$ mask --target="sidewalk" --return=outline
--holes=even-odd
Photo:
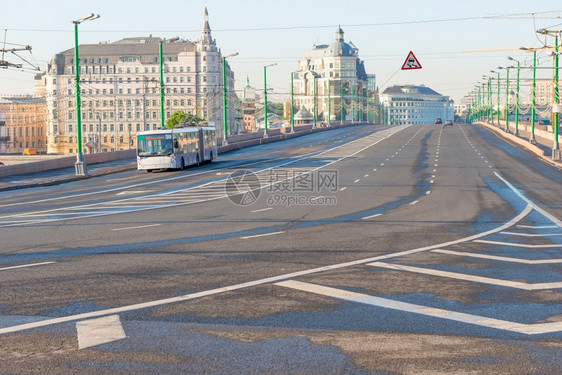
[[[551,133],[552,138],[547,138],[541,135],[535,134],[536,145],[534,145],[529,142],[531,135],[530,131],[527,131],[525,126],[520,126],[518,130],[518,136],[514,135],[515,127],[514,123],[510,121],[509,128],[509,132],[505,132],[505,122],[499,126],[496,124],[491,124],[479,121],[474,123],[474,124],[482,126],[502,137],[519,145],[534,153],[549,163],[560,168],[562,167],[562,160],[552,160],[552,150],[554,143],[553,134]]]
[[[94,164],[88,166],[88,176],[76,176],[74,167],[65,168],[42,172],[40,178],[37,173],[33,173],[20,175],[8,176],[0,178],[0,191],[20,189],[32,187],[56,185],[62,183],[86,179],[126,171],[137,169],[137,164],[136,159],[125,159],[116,161]]]

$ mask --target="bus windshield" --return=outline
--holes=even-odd
[[[173,145],[172,134],[151,134],[149,135],[139,135],[137,141],[138,156],[144,157],[149,156],[165,156],[173,154]]]

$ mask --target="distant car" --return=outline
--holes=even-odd
[[[442,119],[440,118],[436,118],[435,123],[436,124],[442,124]]]
[[[450,120],[446,120],[445,125],[446,126],[448,125],[453,126],[453,121]]]

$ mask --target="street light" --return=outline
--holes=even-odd
[[[71,21],[74,25],[75,43],[74,55],[75,63],[75,76],[76,98],[76,112],[77,134],[77,159],[75,165],[75,174],[79,176],[87,176],[87,165],[83,156],[82,149],[81,115],[80,83],[79,85],[80,77],[79,67],[78,34],[78,26],[80,23],[100,18],[100,16],[93,13],[92,13],[80,19]]]
[[[239,52],[235,52],[223,57],[222,60],[222,66],[223,94],[223,126],[224,124],[223,131],[223,139],[222,144],[223,146],[228,144],[227,137],[228,133],[227,116],[227,96],[226,73],[226,58],[237,56]]]
[[[515,136],[519,136],[518,128],[519,118],[519,91],[520,83],[519,85],[520,67],[520,62],[508,56],[507,59],[512,61],[517,62],[517,73],[516,90],[516,94],[515,115],[515,130],[514,134]]]
[[[535,118],[536,110],[535,106],[536,102],[535,103],[536,93],[536,53],[538,49],[532,48],[520,47],[521,50],[528,51],[533,51],[533,69],[532,67],[533,72],[532,95],[532,102],[531,125],[531,135],[529,141],[532,144],[536,144],[535,131]]]
[[[496,73],[497,75],[498,84],[497,85],[497,122],[499,127],[500,125],[500,73],[493,70],[489,71],[492,73]]]
[[[164,40],[159,40],[159,51],[160,73],[160,100],[161,124],[161,128],[165,128],[164,104],[164,90],[163,67],[163,46]],[[168,40],[168,43],[172,43],[180,39],[179,37],[175,37]]]
[[[264,136],[262,137],[267,138],[268,136],[268,131],[267,126],[268,122],[267,115],[267,106],[268,108],[267,101],[267,91],[266,74],[267,68],[270,67],[277,65],[277,63],[273,63],[268,65],[264,66]]]

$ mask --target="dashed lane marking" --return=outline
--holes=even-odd
[[[49,262],[43,262],[39,263],[25,264],[21,265],[13,266],[8,267],[0,268],[0,271],[16,269],[30,267],[40,266],[44,265],[53,264],[57,262],[51,261]]]
[[[151,224],[149,225],[135,226],[131,227],[119,228],[113,228],[112,231],[116,231],[129,230],[146,228],[150,227],[154,227],[162,225],[163,224]]]
[[[122,326],[118,315],[112,315],[104,317],[78,322],[76,324],[78,343],[79,350],[126,338],[126,336]]]
[[[259,209],[251,211],[249,212],[254,213],[255,213],[271,210],[273,209],[273,207],[269,207],[267,208]]]
[[[285,231],[280,231],[278,232],[274,232],[262,234],[256,235],[247,236],[239,237],[242,239],[250,239],[254,238],[270,236],[277,235],[285,233]]]
[[[363,217],[362,220],[366,220],[377,217],[383,215],[379,213],[380,214],[370,215],[372,216]]]

